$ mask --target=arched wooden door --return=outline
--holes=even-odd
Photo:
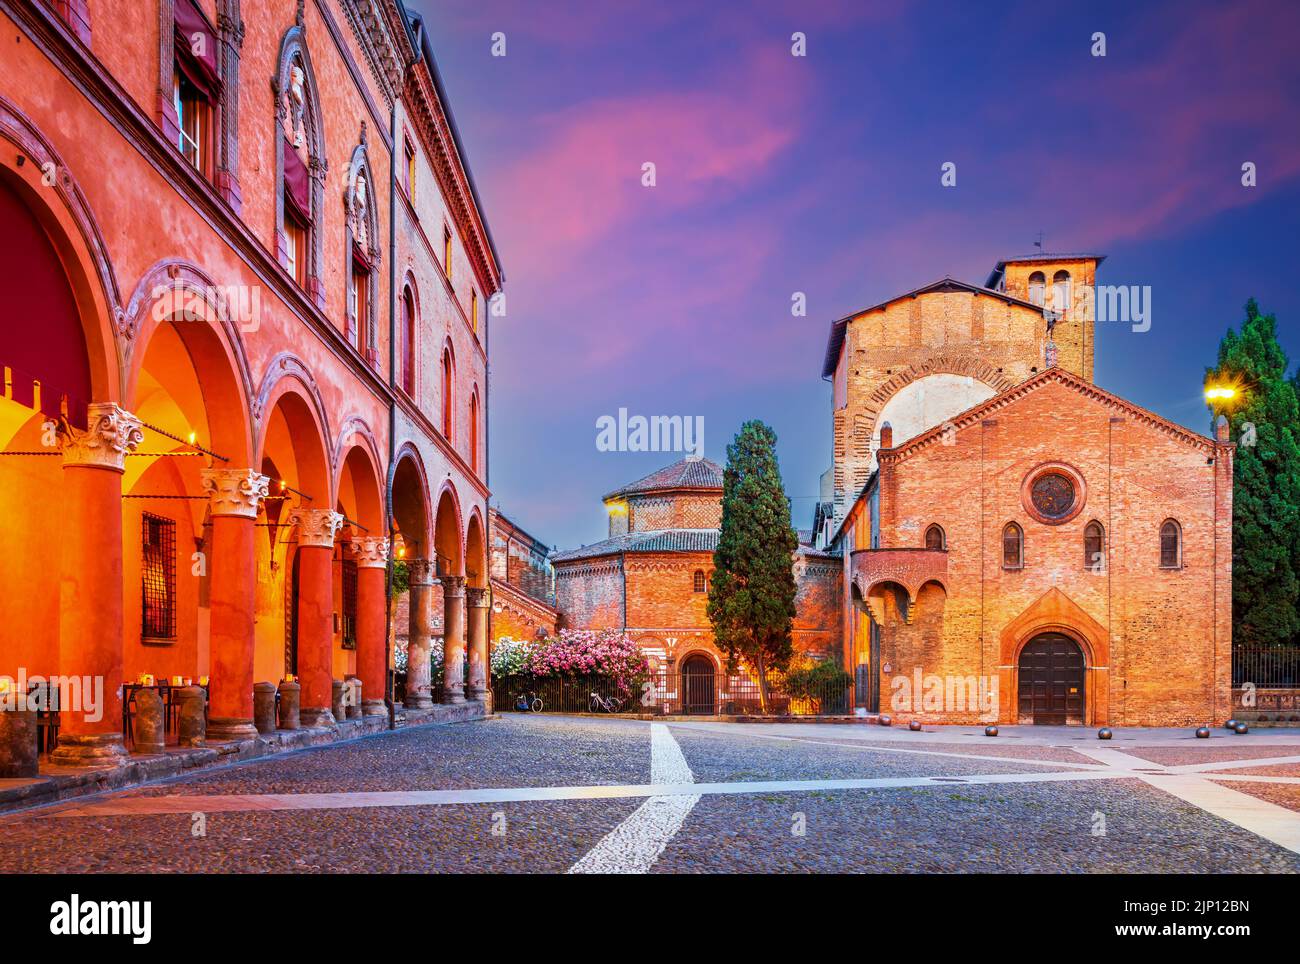
[[[716,711],[715,671],[712,661],[704,655],[697,654],[688,658],[684,663],[682,669],[683,708],[685,713],[690,714],[713,715]]]
[[[1036,637],[1024,646],[1019,657],[1018,678],[1018,720],[1020,724],[1081,725],[1085,722],[1085,657],[1079,645],[1069,637],[1059,633],[1046,633]]]

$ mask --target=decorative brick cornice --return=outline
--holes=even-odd
[[[270,479],[252,469],[226,468],[212,468],[201,470],[201,485],[209,499],[211,516],[229,516],[253,519],[257,516],[261,502],[268,495]]]

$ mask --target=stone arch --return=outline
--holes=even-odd
[[[338,504],[345,507],[344,514],[353,519],[365,528],[372,537],[385,535],[386,510],[379,457],[373,438],[363,421],[354,418],[346,421],[337,443],[333,459],[335,467],[334,489]]]
[[[276,430],[276,413],[283,416],[286,421],[297,481],[289,484],[308,493],[315,508],[328,508],[334,505],[333,456],[326,441],[330,436],[328,417],[314,379],[298,359],[284,352],[269,369],[259,390],[254,409],[258,424],[255,458],[259,466],[273,448],[271,436]]]
[[[1015,720],[1019,675],[1019,660],[1021,651],[1031,640],[1044,633],[1059,633],[1068,637],[1079,645],[1084,655],[1086,670],[1086,686],[1085,725],[1100,725],[1108,721],[1109,675],[1111,658],[1108,631],[1064,593],[1054,587],[1044,593],[1018,616],[1004,627],[999,638],[999,692],[1000,718],[1007,721]]]
[[[120,402],[124,395],[122,365],[118,341],[123,317],[119,289],[100,228],[77,181],[49,140],[13,103],[0,95],[0,137],[16,147],[16,155],[0,158],[0,181],[39,223],[60,259],[81,326],[88,367],[89,397],[80,401]],[[86,412],[69,411],[75,422],[84,424]]]
[[[424,553],[432,544],[433,532],[432,528],[433,512],[427,473],[417,447],[410,442],[406,442],[398,450],[390,467],[388,479],[388,514],[404,544],[395,548],[395,558],[403,559],[422,558]]]
[[[252,378],[235,319],[243,314],[200,268],[180,260],[166,259],[152,266],[139,281],[125,311],[124,324],[130,335],[123,341],[123,356],[126,363],[125,395],[129,407],[138,404],[146,361],[157,334],[170,328],[179,339],[198,380],[207,430],[205,444],[228,459],[231,467],[251,466],[253,428],[249,400],[252,393]]]
[[[324,142],[324,122],[318,88],[307,44],[303,8],[300,2],[295,25],[287,30],[281,41],[275,74],[272,83],[275,104],[273,137],[275,156],[275,202],[277,249],[282,267],[288,267],[285,226],[284,184],[286,139],[292,134],[296,139],[300,132],[307,155],[307,169],[310,181],[310,212],[314,221],[324,221],[324,182],[328,168]],[[309,233],[306,272],[308,294],[318,307],[324,308],[323,257],[324,232],[319,222]],[[294,96],[292,74],[295,63],[303,72],[302,105],[291,104]]]
[[[465,572],[468,586],[483,588],[488,585],[488,566],[485,529],[481,512],[478,505],[474,505],[470,510],[465,532]]]
[[[447,479],[440,488],[435,503],[436,507],[434,519],[433,542],[437,557],[439,575],[465,576],[464,549],[465,551],[463,518],[458,496],[451,482]]]

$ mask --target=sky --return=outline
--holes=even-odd
[[[604,415],[678,415],[704,418],[704,454],[718,462],[743,421],[756,417],[772,425],[796,527],[809,527],[820,476],[831,461],[831,401],[821,367],[831,320],[948,275],[982,285],[997,259],[1032,252],[1041,231],[1046,250],[1105,253],[1098,284],[1150,286],[1151,330],[1114,322],[1097,325],[1097,384],[1183,425],[1208,430],[1201,380],[1226,329],[1240,323],[1248,296],[1277,316],[1284,348],[1300,359],[1300,4],[1291,1],[1101,3],[796,0],[624,3],[617,0],[407,0],[427,17],[432,45],[506,276],[506,314],[491,325],[490,484],[500,509],[540,540],[563,549],[603,539],[608,525],[600,496],[681,456],[597,449],[597,421]],[[790,313],[795,292],[806,294],[806,317]],[[941,167],[956,165],[956,186],[941,186]],[[806,37],[805,56],[791,54],[796,31]],[[1255,165],[1255,187],[1241,184],[1246,162]],[[645,163],[655,164],[655,186],[642,184]],[[505,56],[493,56],[494,33],[504,35]],[[1094,56],[1096,33],[1105,33],[1105,56]]]

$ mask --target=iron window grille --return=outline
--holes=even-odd
[[[154,639],[174,639],[176,635],[176,524],[173,520],[143,512],[142,522],[142,636]]]

